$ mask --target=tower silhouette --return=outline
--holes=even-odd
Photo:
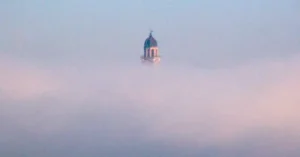
[[[144,45],[144,53],[141,57],[141,58],[143,62],[158,63],[160,62],[160,58],[158,46],[156,39],[153,37],[152,32],[154,31],[150,31],[149,37],[145,40]]]

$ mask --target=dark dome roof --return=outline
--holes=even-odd
[[[144,48],[157,47],[157,41],[153,38],[152,33],[151,31],[149,37],[145,40],[144,44]]]

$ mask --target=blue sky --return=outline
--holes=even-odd
[[[83,57],[90,61],[98,57],[104,56],[116,59],[119,55],[118,61],[134,62],[141,53],[143,41],[147,37],[150,28],[154,29],[154,34],[159,43],[164,60],[171,62],[187,62],[205,67],[219,67],[238,64],[255,58],[284,57],[300,52],[299,39],[299,3],[295,0],[259,0],[245,1],[231,0],[227,1],[217,0],[210,1],[190,0],[154,0],[150,1],[136,0],[88,1],[70,0],[38,1],[34,0],[22,1],[1,1],[1,38],[1,52],[27,58],[34,58],[38,60],[53,59],[52,61],[76,60]]]

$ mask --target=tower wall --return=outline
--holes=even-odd
[[[159,55],[158,47],[149,47],[151,48],[146,48],[144,51],[144,57],[147,58],[158,57]]]

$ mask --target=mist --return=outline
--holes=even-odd
[[[154,66],[144,65],[137,62],[133,64],[120,63],[90,64],[81,65],[75,64],[67,64],[63,66],[43,66],[11,57],[7,57],[2,60],[0,66],[0,124],[0,155],[14,157],[29,156],[33,157],[76,156],[107,156],[111,157],[130,156],[164,156],[168,157],[181,156],[204,156],[219,157],[223,156],[242,157],[280,157],[284,156],[295,157],[300,155],[300,138],[298,133],[300,129],[299,103],[300,56],[294,56],[286,59],[267,59],[255,60],[233,68],[205,69],[187,64],[173,65],[167,63]]]
[[[300,157],[300,117],[298,113],[300,101],[300,51],[299,38],[300,16],[299,2],[295,0],[271,0],[231,1],[218,0],[208,1],[150,0],[81,1],[77,0],[41,1],[32,0],[22,1],[9,0],[0,2],[0,157],[9,157],[132,157],[296,157]],[[143,45],[152,28],[153,36],[157,40],[162,63],[154,66],[141,64],[139,58],[143,51]]]

